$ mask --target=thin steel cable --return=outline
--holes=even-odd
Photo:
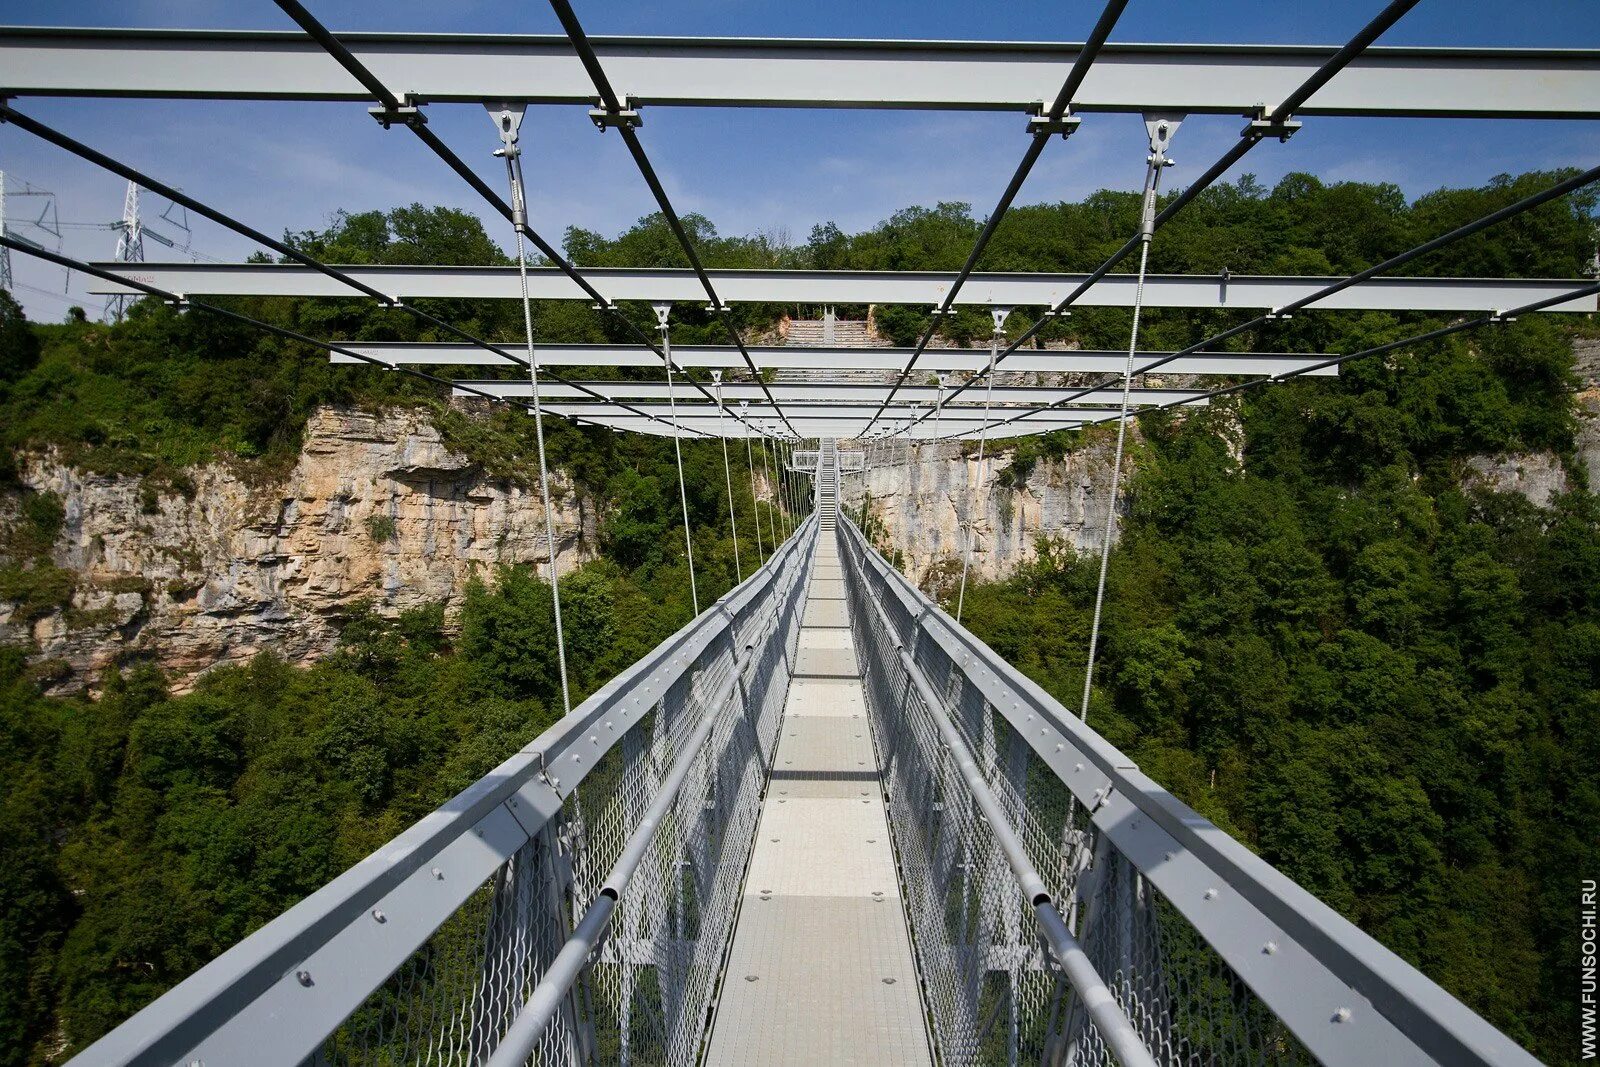
[[[536,352],[526,259],[526,251],[521,230],[514,225],[515,239],[525,332],[539,467],[541,496],[548,547],[553,610],[564,713],[571,713],[571,699],[564,634],[563,616],[560,598],[557,547],[555,540],[539,378],[539,366]],[[502,144],[501,154],[504,158],[515,218],[520,219],[526,215],[517,124],[503,115],[495,124]]]
[[[687,503],[686,489],[681,450],[681,439],[678,433],[678,418],[675,400],[675,389],[669,330],[667,322],[667,307],[658,305],[657,312],[660,321],[663,349],[666,354],[667,389],[672,423],[675,431],[673,439],[688,565],[695,618],[700,614],[696,579],[689,509]]]
[[[949,314],[956,296],[970,276],[1050,139],[1059,129],[1065,137],[1071,126],[1061,126],[1075,95],[1106,42],[1129,0],[1109,0],[1074,62],[1056,96],[1036,127],[1023,157],[976,240],[973,247],[885,399],[862,433],[869,432],[887,410],[891,401],[904,384],[936,332],[941,317]]]
[[[909,432],[905,435],[904,444],[903,492],[902,525],[902,569],[905,573],[910,574],[911,485],[911,436]],[[912,404],[911,409],[912,415],[908,415],[908,432],[911,419],[914,415],[916,405]]]
[[[765,475],[771,496],[775,499],[775,490],[770,459],[767,448],[767,438],[761,437],[760,448],[763,455],[763,463]],[[774,512],[774,500],[769,498],[767,510],[769,533],[775,551],[780,543],[777,533],[777,527]]]
[[[758,552],[763,562],[769,557],[762,542],[761,519],[757,494],[753,462],[753,448],[752,439],[747,429],[745,436],[747,448],[747,470],[749,474],[750,490],[752,502],[753,520],[757,543]],[[741,407],[747,407],[747,402],[741,402]]]
[[[273,335],[331,353],[343,355],[363,364],[398,373],[450,389],[456,388],[493,403],[520,407],[524,406],[503,397],[408,367],[391,364],[336,343],[318,339],[294,330],[256,319],[231,309],[180,295],[49,250],[0,234],[0,247],[32,256],[61,267],[131,288],[175,307],[195,309],[240,323]]]
[[[509,222],[520,227],[525,236],[545,258],[583,290],[595,303],[598,310],[611,315],[647,349],[665,358],[646,332],[617,305],[600,293],[576,267],[523,219],[519,223],[508,201],[501,197],[428,127],[419,107],[407,108],[404,102],[392,92],[332,33],[296,0],[275,0],[278,6],[322,48],[364,86],[386,108],[385,113],[374,115],[385,128],[398,124],[408,129],[431,151]],[[467,340],[476,340],[447,323],[431,321]],[[692,378],[691,383],[709,401],[712,395]],[[664,419],[635,410],[634,414],[645,415],[651,422],[665,424]],[[558,375],[546,369],[546,376],[558,381],[565,381]],[[504,351],[496,350],[508,358],[518,361]]]
[[[718,433],[721,443],[724,462],[731,535],[735,560],[737,581],[742,584],[743,579],[733,492],[731,481],[731,467],[723,416],[724,412],[721,385],[723,373],[719,370],[714,370],[712,374],[718,412]]]
[[[630,121],[622,98],[615,91],[575,12],[566,0],[550,0],[553,9],[600,98],[601,109],[610,120],[599,123],[601,129],[615,125],[638,169],[655,199],[663,217],[710,300],[709,311],[717,315],[732,343],[738,348],[749,371],[784,426],[791,432],[796,431],[758,370],[731,316],[731,310],[721,299],[704,267],[696,248],[671,201],[636,132],[637,116]]]
[[[572,707],[564,634],[563,616],[559,588],[557,552],[553,526],[553,516],[539,382],[539,368],[535,350],[533,324],[524,243],[521,233],[517,231],[516,244],[529,363],[529,369],[540,476],[541,495],[549,554],[552,599],[564,712],[570,714]]]
[[[1141,251],[1133,314],[1129,351],[1125,368],[1114,459],[1103,533],[1095,600],[1087,658],[1080,719],[1086,722],[1092,689],[1108,566],[1126,434],[1128,410],[1134,359],[1137,343],[1150,242],[1146,241]]]
[[[986,445],[989,428],[994,376],[993,371],[1002,334],[1003,315],[997,312],[995,330],[992,336],[983,421],[980,429],[977,491],[986,493]],[[973,491],[969,488],[967,503],[966,541],[959,587],[956,620],[960,623],[964,606],[964,596],[972,554],[975,531],[973,513]],[[907,435],[909,441],[909,429]]]
[[[1348,42],[1330,57],[1265,118],[1272,124],[1284,124],[1292,119],[1294,110],[1359,56],[1417,4],[1420,0],[1391,0],[1379,14],[1372,19]],[[1161,228],[1267,137],[1285,137],[1253,124],[1243,130],[1239,141],[1156,215],[1154,229]],[[1135,234],[1078,285],[1010,343],[996,362],[1002,361],[1039,333],[1051,318],[1062,313],[1131,253],[1140,242],[1140,234]],[[952,394],[952,400],[976,383],[970,381],[957,387]]]
[[[789,496],[787,465],[784,452],[786,442],[776,439],[773,444],[775,465],[778,477],[778,498],[781,502],[780,519],[780,528],[784,531],[785,539],[792,535],[792,523],[791,504]]]
[[[1273,311],[1236,325],[1142,366],[1139,374],[1151,373],[1177,360],[1202,351],[1310,306],[1347,289],[1352,288],[1414,260],[1600,180],[1600,166],[1590,169],[1386,259],[1379,263],[1321,288]],[[1044,407],[1007,418],[1001,425],[1025,422],[1030,417],[1057,409],[1112,384],[1116,379],[1104,379]]]
[[[86,161],[152,191],[285,257],[352,288],[357,292],[504,359],[526,369],[524,359],[513,350],[486,341],[441,318],[362,283],[336,267],[324,263],[285,242],[273,238],[218,209],[212,207],[159,180],[97,150],[0,102],[0,122],[7,122]],[[582,383],[571,381],[547,369],[546,377],[572,387],[599,401],[607,397]],[[619,401],[629,412],[664,425],[664,420]],[[511,208],[491,190],[490,195],[503,207],[507,221],[514,219]],[[133,284],[123,275],[107,275],[105,280],[126,286]],[[362,359],[367,363],[388,367],[386,360]],[[529,229],[524,231],[542,248],[541,239]],[[464,385],[463,390],[487,396]]]

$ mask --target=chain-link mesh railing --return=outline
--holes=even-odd
[[[527,1063],[694,1064],[699,1058],[712,990],[727,945],[780,719],[803,605],[801,571],[805,560],[797,555],[767,592],[731,613],[724,636],[698,655],[588,772],[548,826],[489,878],[462,911],[453,917],[326,1043],[324,1062],[355,1064],[482,1063],[492,1054],[636,835],[648,835],[644,854],[618,894],[608,926],[555,1015],[539,1035]],[[651,827],[642,825],[674,766],[684,769],[670,804]]]
[[[753,577],[507,762],[351,870],[196,974],[92,1049],[88,1062],[222,1063],[276,1061],[334,1065],[483,1064],[493,1058],[598,900],[613,909],[525,1062],[691,1065],[700,1059],[714,986],[728,945],[794,660],[817,525],[810,520]]]
[[[863,670],[870,716],[884,754],[893,834],[909,897],[908,910],[940,1057],[947,1064],[1117,1064],[1086,1003],[1040,936],[1032,904],[1003,852],[998,834],[1012,833],[1149,1055],[1162,1064],[1293,1064],[1317,1062],[1221,956],[1096,824],[1090,808],[1039,755],[1023,733],[1035,716],[1011,707],[1004,715],[979,683],[997,667],[960,654],[926,634],[933,607],[889,570],[852,526],[840,530],[857,655]],[[957,765],[965,747],[1009,827],[998,828],[985,818]],[[941,734],[941,717],[960,737]],[[915,664],[919,685],[901,649]]]

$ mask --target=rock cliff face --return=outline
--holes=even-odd
[[[1573,348],[1576,374],[1579,380],[1578,392],[1575,399],[1579,420],[1576,444],[1579,462],[1586,468],[1590,492],[1600,492],[1600,339],[1579,339],[1574,342]]]
[[[969,511],[975,517],[971,578],[1002,578],[1036,557],[1039,538],[1065,542],[1079,553],[1098,554],[1104,531],[1115,441],[1107,434],[1059,460],[1040,458],[1019,487],[1012,484],[1011,468],[1015,450],[990,451],[981,484],[976,450],[968,452],[955,443],[932,443],[912,447],[908,470],[902,448],[874,446],[865,476],[845,475],[846,505],[857,510],[870,493],[872,517],[884,528],[879,545],[908,553],[910,575],[926,589],[940,591],[959,573],[965,543],[961,524]],[[1131,455],[1124,457],[1123,484],[1125,488],[1135,463]],[[1114,517],[1112,535],[1115,541],[1118,521]]]
[[[339,617],[367,598],[386,614],[441,601],[456,607],[470,578],[499,563],[536,562],[546,571],[550,556],[538,491],[493,479],[445,445],[423,412],[374,414],[326,410],[311,419],[300,459],[285,481],[252,486],[221,465],[193,470],[194,495],[153,495],[138,478],[90,474],[66,466],[50,453],[24,458],[24,482],[33,490],[58,494],[66,516],[52,553],[55,564],[78,573],[71,606],[28,624],[16,621],[10,606],[0,602],[0,641],[33,641],[51,668],[56,693],[92,688],[107,664],[137,656],[155,660],[183,687],[204,670],[273,649],[293,662],[310,662],[332,648]],[[595,544],[596,508],[558,474],[552,488],[557,560],[564,571],[587,557]]]

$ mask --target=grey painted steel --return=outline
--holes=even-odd
[[[939,305],[956,276],[937,272],[758,270],[708,270],[721,299],[730,303]],[[1319,302],[1317,310],[1359,310],[1473,312],[1510,307],[1573,290],[1575,282],[1559,279],[1393,278],[1379,277]],[[108,272],[186,295],[349,297],[348,286],[311,269],[290,264],[109,263],[94,264]],[[1153,275],[1146,279],[1144,307],[1269,310],[1287,305],[1342,279],[1315,277]],[[339,265],[338,272],[395,298],[521,299],[516,267],[462,267]],[[974,273],[957,293],[956,305],[1018,307],[1054,305],[1070,294],[1087,275],[1040,273]],[[693,271],[667,268],[585,268],[582,275],[614,301],[703,302],[704,290]],[[1137,278],[1109,273],[1075,301],[1076,306],[1133,306]],[[593,299],[568,276],[553,267],[529,270],[530,295],[535,299]],[[1552,311],[1585,312],[1597,310],[1594,297],[1581,297],[1550,307]],[[97,283],[90,291],[114,294],[135,291],[109,283]]]
[[[952,425],[980,425],[987,421],[1000,422],[1003,416],[1038,411],[1038,415],[1029,418],[1030,422],[1055,420],[1074,422],[1117,415],[1118,408],[1104,406],[1054,407],[1048,409],[995,407],[986,420],[982,406],[963,405],[946,409],[945,420]],[[545,405],[547,413],[572,417],[600,417],[611,416],[648,421],[647,416],[658,413],[667,406],[646,401],[632,404],[553,402]],[[871,417],[879,408],[869,403],[859,404],[839,403],[792,404],[784,409],[791,421],[803,425],[820,422],[836,423],[840,421]],[[716,405],[679,405],[679,424],[703,429],[717,420]],[[777,419],[777,409],[769,405],[751,405],[748,413],[754,422]],[[1203,396],[1181,402],[1183,406],[1206,406]],[[837,436],[813,433],[808,436]]]
[[[1066,43],[595,37],[589,39],[618,88],[645,105],[823,107],[1026,110],[1054,97],[1082,46]],[[17,95],[182,96],[222,98],[368,100],[372,95],[302,35],[270,31],[8,28],[0,31],[0,63],[5,89]],[[1406,115],[1440,117],[1592,117],[1600,113],[1600,54],[1591,49],[1372,48],[1295,111],[1297,115]],[[1074,112],[1149,112],[1244,114],[1281,101],[1337,50],[1331,46],[1122,44],[1105,44],[1072,101]],[[593,105],[594,87],[564,36],[340,33],[339,39],[396,97],[442,102],[499,101]]]
[[[913,350],[900,348],[836,348],[801,346],[746,346],[759,369],[862,370],[900,370]],[[368,358],[400,365],[465,366],[510,366],[518,364],[475,346],[445,342],[348,342],[340,347]],[[1319,363],[1331,357],[1321,354],[1204,352],[1186,356],[1161,366],[1168,374],[1280,374]],[[540,366],[621,367],[660,367],[660,358],[633,345],[590,344],[539,345]],[[1058,372],[1120,371],[1126,358],[1126,351],[1057,350],[1017,350],[1007,360],[1003,371]],[[744,369],[743,357],[733,346],[673,345],[673,362],[681,368]],[[928,348],[917,365],[923,371],[978,371],[987,366],[988,350]],[[1173,353],[1148,351],[1136,354],[1136,367],[1158,362]],[[363,360],[333,352],[331,364],[360,364]],[[1325,368],[1314,373],[1333,376],[1337,368]],[[776,390],[787,383],[773,383]]]
[[[1068,930],[1048,890],[961,735],[947,715],[933,715],[944,742],[983,817],[1017,879],[1024,898],[1032,907],[1046,941],[1094,1020],[1100,1036],[1109,1045],[1123,1067],[1154,1067],[1156,1062],[1085,953],[1077,938]],[[898,650],[902,669],[929,709],[943,708],[943,703],[929,684],[912,655],[901,646]],[[878,600],[869,593],[864,597],[892,629],[893,623]]]
[[[705,1061],[708,1067],[803,1067],[820,1062],[924,1067],[932,1061],[883,798],[878,786],[882,767],[868,727],[860,674],[823,679],[796,677],[789,691],[781,734]],[[803,657],[811,645],[837,646],[848,630],[811,628],[814,599],[806,604],[800,648]],[[835,537],[819,538],[813,573],[839,570]]]
[[[737,695],[738,680],[746,668],[753,641],[734,657],[734,670],[719,693],[709,703],[692,735],[683,743],[666,777],[660,782],[643,816],[635,824],[625,847],[578,926],[541,979],[489,1059],[487,1067],[519,1067],[526,1062],[573,987],[610,923],[618,902],[672,810],[694,764],[698,762],[726,703]]]
[[[257,1062],[266,1048],[278,1062],[299,1062],[311,1054],[462,905],[566,814],[586,777],[646,722],[693,697],[692,675],[723,669],[731,645],[765,633],[761,663],[753,681],[767,702],[786,691],[813,542],[810,519],[760,569],[706,612],[594,694],[520,752],[337,878],[227,951],[97,1042],[72,1062],[83,1065]]]
[[[1068,418],[1047,420],[1030,418],[1025,421],[1002,423],[998,417],[1004,413],[997,411],[994,427],[1004,425],[1006,438],[1018,438],[1089,425],[1098,419]],[[632,417],[593,416],[574,419],[580,423],[621,431],[667,436],[672,432],[662,428],[659,422]],[[858,438],[866,432],[870,419],[865,416],[848,421],[800,421],[808,435],[825,436],[848,440]],[[952,425],[917,424],[910,433],[912,440],[935,440],[976,434],[984,425],[976,421],[962,421]],[[771,434],[771,425],[765,425],[756,430],[738,426],[728,426],[722,431],[731,439],[759,440]],[[718,432],[712,422],[685,420],[685,428],[713,435]]]
[[[1106,878],[1120,869],[1147,886],[1321,1062],[1367,1067],[1373,1064],[1439,1063],[1531,1066],[1538,1061],[1430,980],[1159,786],[1077,717],[958,625],[892,568],[848,521],[840,523],[855,604],[874,594],[892,617],[897,641],[917,651],[918,664],[940,663],[1028,752],[1062,783],[1087,815],[1104,875],[1075,878],[1069,888],[1084,909],[1105,897]],[[1004,771],[996,766],[984,768],[991,782]]]
[[[767,387],[780,403],[868,403],[886,400],[890,393],[890,385],[826,381],[776,382]],[[667,400],[670,392],[667,382],[613,381],[588,381],[581,383],[540,385],[540,397],[549,401],[584,400],[597,394],[610,399]],[[1108,388],[1092,392],[1077,388],[1026,385],[993,386],[995,404],[1053,405],[1074,397],[1086,405],[1116,404],[1120,399],[1120,390]],[[500,380],[463,380],[456,388],[473,390],[463,395],[491,395],[503,397],[532,397],[531,382]],[[1131,390],[1132,405],[1178,405],[1204,396],[1204,390],[1143,388]],[[764,394],[759,386],[746,383],[724,383],[723,391],[725,399],[759,402]],[[906,403],[927,403],[937,398],[938,388],[931,386],[902,386],[895,395]],[[804,406],[794,409],[804,413]]]

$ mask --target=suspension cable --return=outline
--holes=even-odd
[[[977,491],[983,493],[987,503],[986,468],[986,445],[989,427],[994,377],[994,368],[1009,308],[997,307],[992,310],[993,328],[987,372],[988,379],[985,398],[983,419],[980,430]],[[964,606],[964,593],[967,582],[975,537],[973,510],[973,492],[969,489],[967,501],[966,541],[959,587],[956,620],[960,623]],[[907,437],[909,442],[910,428],[908,424]]]
[[[718,412],[718,435],[720,439],[724,461],[731,534],[735,559],[737,581],[742,584],[742,567],[740,556],[737,527],[731,478],[731,468],[726,435],[724,431],[724,414],[722,392],[722,369],[713,369],[711,373]]]
[[[907,431],[904,441],[903,489],[901,514],[902,536],[901,566],[903,571],[909,575],[911,511],[911,439],[910,428],[913,423],[915,410],[917,405],[912,403],[907,421]]]
[[[1420,0],[1391,0],[1388,4],[1349,41],[1325,61],[1282,102],[1270,111],[1264,110],[1241,131],[1240,139],[1197,179],[1192,182],[1154,217],[1154,229],[1161,228],[1221,177],[1258,144],[1270,138],[1285,143],[1300,125],[1292,116],[1306,100],[1358,57],[1417,4]],[[1137,232],[1086,277],[1066,296],[1052,304],[1041,317],[1009,343],[997,362],[1002,361],[1031,340],[1055,318],[1067,313],[1067,309],[1143,243]],[[973,386],[975,382],[970,380],[955,389],[952,399]]]
[[[785,438],[774,442],[775,460],[778,470],[780,497],[786,537],[792,536],[794,528],[794,520],[792,502],[790,491],[789,465],[786,451],[788,442]]]
[[[504,157],[512,197],[513,219],[521,293],[540,478],[541,496],[549,555],[550,579],[564,713],[570,713],[572,708],[565,643],[552,508],[539,379],[539,365],[535,345],[525,247],[520,221],[525,221],[525,202],[518,133],[523,112],[504,109],[496,116],[491,112],[503,146],[495,153]]]
[[[665,355],[670,415],[674,430],[673,439],[688,566],[689,570],[694,617],[698,617],[700,613],[697,588],[689,510],[687,500],[681,448],[681,438],[678,432],[678,418],[676,405],[673,366],[668,320],[671,304],[655,304],[651,305],[656,315]]]
[[[767,439],[762,436],[760,446],[763,456],[763,464],[770,495],[775,499],[775,484],[773,480],[772,469],[767,447]],[[774,552],[780,544],[777,533],[777,525],[774,513],[775,507],[773,498],[768,501],[768,521],[769,531]]]
[[[784,476],[781,438],[775,436],[771,443],[773,460],[774,480],[772,488],[774,501],[777,511],[778,529],[786,542],[790,533],[787,521],[787,503],[784,497]]]
[[[763,563],[768,557],[762,542],[761,518],[759,508],[753,462],[753,445],[747,418],[746,420],[747,470],[749,474],[750,488],[752,503],[753,521],[759,554]],[[748,409],[748,401],[741,401],[741,409]]]
[[[1139,236],[1141,241],[1140,258],[1132,314],[1129,348],[1124,370],[1114,459],[1108,495],[1090,637],[1089,641],[1080,719],[1086,723],[1092,689],[1118,492],[1122,459],[1124,454],[1133,369],[1137,346],[1149,253],[1155,229],[1155,205],[1162,171],[1173,163],[1165,155],[1180,119],[1147,118],[1150,146]]]

